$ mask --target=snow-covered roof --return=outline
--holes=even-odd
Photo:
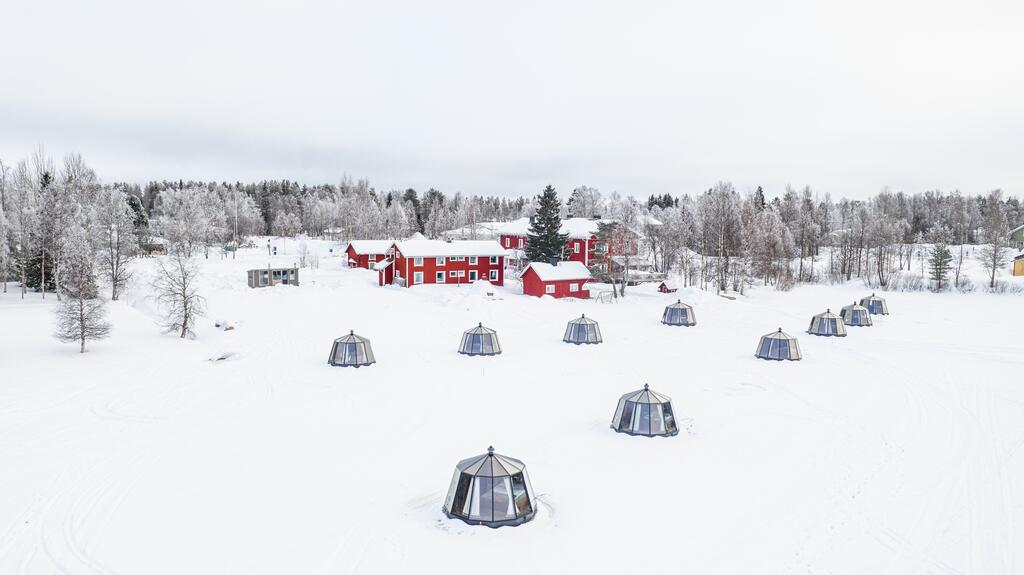
[[[406,241],[413,240],[423,240],[428,239],[423,234],[419,232],[415,232],[410,236],[406,239]]]
[[[1022,225],[1009,231],[1011,232],[1007,235],[1012,235],[1021,230],[1024,230],[1024,225]]]
[[[356,253],[361,255],[374,254],[385,254],[394,241],[388,240],[352,240],[349,244],[355,251]]]
[[[392,264],[392,260],[386,259],[374,263],[372,268],[376,271],[384,270],[385,269]]]
[[[599,223],[609,223],[613,220],[601,220],[586,218],[570,218],[562,220],[560,228],[560,233],[565,234],[574,239],[586,239],[597,234]],[[524,217],[505,224],[498,229],[498,233],[502,235],[527,236],[530,226],[529,218]]]
[[[495,240],[455,241],[448,242],[441,240],[408,240],[394,243],[404,257],[472,256],[506,256],[506,250]]]
[[[586,279],[591,279],[591,274],[587,267],[580,262],[576,261],[562,261],[556,265],[540,262],[533,262],[525,269],[520,276],[524,275],[528,270],[533,269],[541,281],[585,280]]]

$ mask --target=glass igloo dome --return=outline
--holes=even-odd
[[[869,309],[854,302],[853,304],[843,307],[841,311],[841,315],[844,323],[849,326],[867,327],[873,324],[870,314]]]
[[[761,337],[758,348],[756,353],[756,357],[769,360],[787,360],[796,361],[802,358],[797,340],[785,333],[780,328],[776,331]]]
[[[696,324],[695,317],[692,307],[678,300],[677,302],[666,307],[663,313],[662,323],[666,325],[677,326],[693,326]]]
[[[818,336],[823,336],[846,337],[846,333],[845,326],[842,318],[828,310],[826,312],[813,316],[807,333]]]
[[[489,447],[487,453],[462,460],[456,466],[443,508],[444,513],[450,518],[456,518],[473,525],[483,525],[494,528],[521,524],[532,519],[536,513],[535,496],[525,465],[522,461],[495,453],[493,447]]]
[[[577,344],[597,344],[603,341],[600,329],[597,322],[582,315],[581,317],[570,321],[567,326],[563,339],[563,342]]]
[[[480,323],[478,326],[464,332],[459,349],[459,353],[467,355],[494,355],[501,354],[502,350],[497,335],[495,331],[485,327]]]
[[[632,435],[652,436],[673,436],[678,434],[678,427],[675,419],[671,401],[669,397],[651,390],[646,383],[643,389],[625,394],[619,400],[611,425],[615,431]]]
[[[351,330],[349,334],[334,340],[328,362],[331,366],[346,366],[357,367],[370,365],[376,362],[369,339],[357,335]]]

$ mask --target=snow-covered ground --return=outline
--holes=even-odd
[[[492,301],[467,287],[378,288],[374,272],[341,269],[342,258],[311,241],[322,253],[317,270],[301,270],[301,286],[249,290],[243,270],[268,264],[265,250],[241,251],[237,260],[207,260],[201,287],[210,308],[192,342],[161,333],[145,286],[154,260],[140,260],[132,292],[109,307],[114,333],[84,354],[53,339],[52,295],[20,301],[14,287],[0,302],[0,573],[137,574],[228,573],[857,573],[1011,574],[1024,572],[1024,300],[1015,295],[885,293],[892,314],[839,340],[804,335],[812,314],[840,307],[870,292],[859,284],[801,287],[787,293],[758,288],[733,301],[690,289],[668,296],[640,286],[619,304],[527,298],[509,284]],[[455,463],[488,447],[526,462],[541,503],[536,520],[518,527],[493,530],[446,519],[440,511]],[[615,434],[608,427],[618,396],[646,384],[672,397],[685,431],[676,437],[652,439]],[[372,340],[378,364],[362,369],[331,368],[326,363],[332,340],[352,329]],[[780,326],[800,339],[804,361],[779,363],[754,359],[758,337]],[[462,332],[480,321],[498,331],[505,354],[495,357],[464,357],[455,352]],[[605,344],[579,347],[561,343],[566,322],[584,312],[600,322]],[[691,329],[660,325],[663,306],[679,297],[694,306],[699,324]],[[212,326],[219,319],[237,323],[231,332]],[[291,264],[296,256],[281,254],[273,261]]]

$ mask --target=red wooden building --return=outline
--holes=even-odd
[[[507,252],[495,241],[454,241],[430,240],[408,240],[393,243],[386,259],[377,263],[374,268],[378,271],[380,285],[396,284],[407,287],[424,284],[470,284],[478,280],[485,280],[494,285],[504,285],[504,260]]]
[[[600,243],[597,238],[598,224],[606,220],[582,218],[569,218],[562,221],[560,233],[568,235],[565,248],[565,259],[569,261],[578,261],[586,266],[593,265],[601,249]],[[510,250],[524,250],[527,242],[527,238],[530,222],[530,218],[520,218],[503,226],[498,230],[501,246]]]
[[[349,244],[345,251],[347,259],[347,265],[351,268],[357,268],[371,269],[375,263],[385,259],[388,250],[394,242],[387,240],[353,240]]]
[[[522,272],[521,277],[524,294],[540,297],[546,295],[557,298],[567,297],[584,298],[590,298],[590,293],[586,283],[591,280],[591,275],[587,267],[579,261],[562,261],[554,265],[547,263],[533,262]]]

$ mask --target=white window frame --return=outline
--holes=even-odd
[[[450,270],[452,271],[449,271],[448,277],[455,277],[457,276],[457,272],[454,270]]]
[[[495,265],[498,263],[498,257],[496,256],[490,256],[490,264]]]
[[[575,283],[570,283],[569,286],[569,291],[572,292],[578,292],[579,290],[579,284]]]
[[[436,257],[436,265],[440,266],[444,266],[445,264],[445,257]]]
[[[578,241],[573,243],[573,251],[578,254],[580,251],[580,244]]]
[[[461,278],[466,277],[466,273],[465,270],[459,270],[458,273],[458,277]]]
[[[546,284],[545,287],[545,294],[554,294],[555,292],[555,286],[552,284]]]
[[[511,247],[511,238],[507,237],[505,239],[505,247],[507,248]]]
[[[478,264],[478,257],[476,256],[470,256],[469,259],[469,263],[472,265],[474,265]]]
[[[438,271],[435,275],[435,283],[442,284],[446,283],[445,279],[445,275],[443,271]]]
[[[423,272],[421,271],[417,271],[413,273],[413,284],[423,284]]]
[[[498,279],[498,270],[490,270],[490,272],[489,277],[490,281],[497,281]]]
[[[522,238],[519,238],[518,241],[518,248],[522,249],[524,246],[524,241],[526,241]]]
[[[423,258],[421,257],[415,257],[413,261],[413,265],[416,266],[423,266]]]
[[[469,281],[474,282],[478,279],[477,272],[477,270],[469,270]]]

